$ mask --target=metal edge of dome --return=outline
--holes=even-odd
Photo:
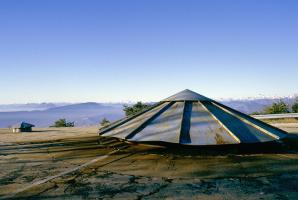
[[[248,124],[253,127],[258,129],[265,134],[266,134],[274,138],[272,141],[276,140],[280,140],[286,137],[288,134],[287,132],[271,125],[262,121],[252,117],[239,111],[222,104],[214,100],[212,100],[211,103],[216,104],[224,109],[228,110],[224,112],[234,115],[238,118],[242,118],[240,120],[247,124]],[[253,122],[251,122],[248,120],[256,121],[257,122],[272,129],[276,130],[282,133],[284,135],[280,136],[279,136],[274,133],[273,133],[265,128],[261,127]],[[249,119],[249,120],[246,119],[245,118],[245,117]],[[271,136],[274,135],[276,136]],[[268,133],[269,131],[269,135]],[[229,113],[230,112],[232,113]],[[237,116],[238,115],[240,116]],[[246,122],[247,121],[249,122]]]
[[[167,110],[174,104],[176,103],[174,102],[169,102],[167,103],[165,102],[163,107],[156,111],[153,115],[148,118],[143,122],[138,125],[140,126],[138,126],[133,130],[126,136],[125,137],[126,140],[130,140],[131,139],[140,132],[149,124],[157,118],[163,113]]]
[[[127,117],[125,117],[116,121],[112,123],[106,127],[101,128],[98,132],[99,135],[102,135],[111,130],[118,127],[139,116],[165,103],[166,102],[160,102],[153,104],[151,107],[145,110],[139,112],[131,116]]]

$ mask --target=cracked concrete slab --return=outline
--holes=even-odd
[[[71,173],[64,174],[13,196],[12,199],[32,198],[37,199],[298,199],[298,193],[297,187],[298,183],[298,125],[295,130],[291,124],[291,134],[282,149],[276,152],[243,153],[235,152],[212,154],[159,147],[144,145],[129,144],[113,139],[103,139],[97,136],[97,127],[84,128],[54,129],[44,132],[37,132],[24,135],[9,133],[7,129],[0,129],[0,138],[2,142],[0,146],[0,198],[12,193],[21,188],[29,186],[36,182],[77,167],[98,157],[108,154],[118,148],[117,152],[106,158]],[[286,129],[286,124],[280,127]]]

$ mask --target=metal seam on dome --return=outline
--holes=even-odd
[[[129,134],[124,138],[126,139],[130,139],[135,136],[135,135],[141,131],[150,123],[164,112],[168,109],[174,104],[175,104],[175,102],[171,102],[169,103],[163,107],[152,116],[145,121],[135,129]]]
[[[214,118],[216,122],[226,130],[231,137],[239,143],[241,143],[241,140],[224,125],[212,112],[208,110],[208,108],[199,101],[198,100],[199,105],[200,103],[202,107]]]
[[[230,114],[247,124],[253,127],[262,132],[275,139],[280,139],[280,137],[272,133],[271,133],[265,129],[254,124],[248,120],[240,116],[239,116],[225,108],[221,106],[214,102],[211,102],[213,105],[226,112]]]
[[[105,129],[101,131],[99,131],[99,135],[101,135],[111,130],[120,126],[137,117],[157,107],[161,105],[167,103],[165,102],[159,102],[157,103],[151,107],[132,116],[127,118],[128,119],[125,119],[113,125],[112,124],[108,127]]]
[[[287,134],[287,132],[285,132],[285,131],[281,129],[266,123],[262,121],[250,116],[243,113],[241,113],[241,112],[226,106],[220,103],[213,100],[212,102],[213,102],[218,105],[228,110],[232,110],[231,112],[233,111],[234,112],[241,116],[245,119],[246,118],[245,117],[255,121],[256,121],[261,124],[268,127],[269,128],[277,130],[280,132],[284,133],[282,134]],[[244,117],[242,116],[246,116]],[[251,123],[253,123],[252,121]]]
[[[193,101],[184,101],[184,105],[181,122],[180,126],[180,130],[179,143],[185,144],[186,143],[191,143],[190,132],[191,120],[191,116]]]

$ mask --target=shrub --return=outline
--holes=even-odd
[[[256,111],[254,112],[253,112],[249,115],[258,115],[262,114],[262,113]]]
[[[105,118],[104,117],[100,123],[101,126],[104,127],[109,125],[110,123],[110,121]]]
[[[54,125],[50,126],[53,127],[74,127],[74,122],[67,122],[66,119],[60,119],[56,121],[55,121]]]
[[[264,109],[264,113],[267,114],[274,114],[289,113],[289,109],[287,105],[281,100],[279,101],[274,103],[270,106]]]
[[[151,107],[151,105],[149,104],[145,104],[141,102],[137,102],[137,103],[131,106],[124,105],[123,111],[124,111],[126,116],[130,116],[140,112]]]
[[[297,113],[298,113],[298,99],[292,106],[292,112]]]

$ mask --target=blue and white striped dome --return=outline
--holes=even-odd
[[[286,136],[286,132],[272,126],[249,116],[219,103],[215,101],[189,90],[184,90],[156,104],[149,109],[133,116],[120,120],[99,132],[100,135],[108,137],[114,137],[130,141],[141,142],[161,142],[174,143],[186,145],[219,145],[228,144],[251,143],[268,142],[281,139]]]

